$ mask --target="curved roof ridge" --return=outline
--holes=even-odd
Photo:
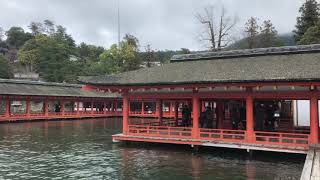
[[[62,83],[46,82],[36,81],[24,80],[8,79],[0,79],[0,83],[4,83],[21,84],[37,85],[54,86],[71,87],[82,87],[82,85],[80,84],[72,84]]]
[[[218,59],[228,58],[249,57],[260,56],[271,55],[292,54],[300,54],[305,53],[320,52],[320,44],[313,44],[311,45],[306,45],[288,46],[276,47],[262,48],[248,49],[234,50],[224,51],[200,52],[188,54],[175,55],[171,58],[171,62],[192,61],[197,60]]]

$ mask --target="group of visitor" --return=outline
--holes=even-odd
[[[277,104],[271,103],[263,104],[265,103],[258,103],[256,104],[255,113],[255,121],[256,127],[255,125],[255,130],[260,131],[275,131],[275,130],[277,126],[277,118],[281,117],[280,116],[280,111],[279,113]]]
[[[277,124],[277,119],[280,115],[279,109],[277,103],[256,103],[254,111],[255,121],[255,131],[275,131]],[[242,130],[246,129],[246,109],[244,104],[238,103],[229,103],[229,109],[231,124],[233,130]],[[217,123],[214,118],[214,112],[211,107],[205,107],[205,111],[200,113],[200,128],[217,128]],[[191,125],[191,108],[187,105],[183,105],[182,110],[182,126],[187,127]]]
[[[189,105],[183,105],[182,112],[182,125],[185,127],[187,127],[191,125],[191,109],[187,106]]]
[[[232,127],[233,130],[245,129],[246,125],[246,110],[244,106],[245,105],[235,103],[234,104],[230,104],[230,115]]]
[[[205,111],[201,112],[200,117],[200,127],[203,128],[212,128],[216,126],[214,123],[214,114],[211,108],[206,106]],[[191,125],[191,119],[192,121],[191,114],[191,110],[188,105],[183,105],[182,110],[182,125],[185,127],[187,127]]]
[[[203,128],[213,128],[215,127],[214,122],[214,114],[211,108],[212,107],[207,107],[206,106],[205,111],[201,112],[200,117],[200,127]]]

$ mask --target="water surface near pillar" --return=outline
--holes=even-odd
[[[211,148],[201,148],[199,153],[193,153],[190,146],[138,143],[127,145],[112,142],[110,135],[121,132],[121,119],[108,119],[72,120],[60,121],[15,123],[9,124],[0,124],[0,179],[113,179],[169,179],[179,179],[183,180],[194,179],[288,179],[299,179],[304,164],[304,155],[290,155],[278,153],[256,153],[251,161],[246,152],[238,150],[217,149]]]

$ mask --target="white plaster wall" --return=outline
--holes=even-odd
[[[310,126],[310,101],[308,100],[297,100],[297,126]]]

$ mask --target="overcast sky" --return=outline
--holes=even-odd
[[[258,17],[261,21],[269,18],[274,24],[279,33],[284,33],[291,32],[294,28],[299,8],[305,0],[120,0],[121,28],[121,35],[128,33],[135,35],[139,39],[142,46],[149,44],[155,49],[174,49],[187,48],[195,50],[200,50],[205,47],[197,38],[201,27],[194,16],[206,6],[211,5],[218,7],[224,6],[230,16],[238,16],[239,20],[235,31],[235,38],[240,37],[242,29],[247,19],[252,16]],[[53,20],[56,24],[60,24],[66,27],[68,31],[75,39],[77,43],[84,42],[108,47],[112,44],[117,42],[117,0],[0,0],[0,27],[7,29],[12,26],[21,26],[27,29],[28,25],[32,21],[42,21],[46,19]]]

